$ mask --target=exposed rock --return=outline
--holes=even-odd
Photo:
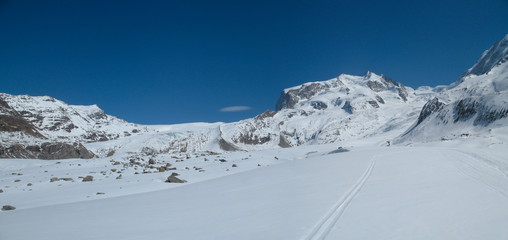
[[[404,85],[389,78],[383,75],[381,75],[381,77],[378,82],[378,80],[372,81],[374,80],[370,80],[367,82],[367,86],[372,90],[376,92],[379,92],[391,89],[395,89],[397,92],[399,96],[403,101],[407,101],[408,93]],[[369,71],[365,74],[364,79],[371,79],[372,73]]]
[[[340,106],[342,103],[343,102],[339,96],[334,102],[333,102],[335,106]]]
[[[3,211],[15,210],[16,208],[14,206],[8,205],[4,205],[2,208]]]
[[[34,125],[23,118],[15,109],[11,108],[7,102],[0,98],[0,114],[0,128],[0,132],[20,132],[39,138],[46,138],[39,132],[38,132]]]
[[[310,103],[313,108],[318,110],[322,110],[327,108],[328,107],[324,102],[318,101],[313,101]]]
[[[272,117],[278,112],[270,110],[266,110],[264,113],[260,114],[255,117],[254,118],[254,119],[259,120],[263,120],[263,119]]]
[[[114,155],[115,154],[115,150],[113,150],[109,152],[108,153],[106,156],[106,157],[110,157]]]
[[[444,104],[439,101],[438,98],[433,98],[433,99],[427,102],[423,107],[421,111],[417,121],[417,125],[424,121],[429,115],[430,115],[435,112],[437,112],[441,110],[443,108]]]
[[[467,99],[463,99],[459,101],[458,102],[454,108],[454,122],[462,121],[466,121],[468,120],[477,113],[477,108],[479,104],[479,103],[473,100]]]
[[[32,145],[26,146],[19,144],[14,144],[10,146],[4,146],[0,145],[0,158],[32,158],[49,160],[54,159],[81,158],[86,159],[94,157],[94,154],[89,151],[80,143],[76,143],[72,145],[65,143],[57,143],[45,142],[40,145]]]
[[[228,142],[222,138],[220,138],[219,141],[219,146],[222,150],[227,151],[237,151],[241,149],[231,143]]]
[[[341,147],[337,147],[339,148],[335,150],[329,152],[328,154],[333,154],[337,153],[348,152],[349,150],[345,148]]]
[[[278,146],[282,148],[287,148],[292,147],[291,145],[282,134],[280,135],[279,136],[279,142]]]
[[[343,107],[341,108],[345,111],[350,114],[353,114],[353,106],[352,108],[351,103],[350,101],[346,101]]]
[[[244,144],[253,145],[258,145],[263,144],[270,141],[271,139],[270,135],[264,136],[259,136],[252,133],[254,132],[250,132],[246,133],[240,133],[239,135],[235,142],[239,142]]]
[[[51,182],[59,181],[59,178],[57,177],[53,177],[50,179],[50,183]]]
[[[89,182],[93,181],[93,176],[87,175],[89,176],[84,177],[82,181],[85,182]]]
[[[290,109],[294,107],[299,100],[305,99],[309,99],[319,92],[333,87],[337,87],[343,83],[337,78],[337,79],[333,81],[312,83],[304,84],[299,87],[300,88],[286,90],[282,92],[276,105],[276,111],[279,111],[283,109]]]
[[[236,164],[232,164],[232,167],[237,167],[237,165]]]
[[[385,85],[383,83],[376,81],[368,81],[367,84],[368,87],[372,90],[376,92],[378,92],[383,91],[387,89]]]
[[[179,177],[175,177],[179,175],[175,173],[173,173],[168,177],[166,182],[173,183],[184,183],[187,181],[177,178]]]
[[[375,108],[379,108],[379,106],[377,102],[373,100],[368,100],[370,101],[367,101],[371,106]]]
[[[378,102],[382,104],[385,104],[385,102],[383,98],[382,99],[379,95],[375,95],[377,96],[375,97]]]

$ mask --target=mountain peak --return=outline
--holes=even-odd
[[[508,61],[508,34],[501,39],[497,42],[489,49],[485,51],[475,65],[466,71],[462,76],[467,76],[472,74],[477,75],[482,75],[488,73],[491,69],[500,64]]]

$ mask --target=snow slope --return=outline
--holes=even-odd
[[[8,104],[0,103],[0,118],[3,122],[2,143],[28,139],[40,141],[86,141],[85,147],[95,153],[96,158],[49,161],[30,159],[0,159],[0,205],[14,205],[16,210],[0,210],[0,239],[325,239],[508,239],[508,107],[507,87],[508,65],[506,59],[508,35],[482,55],[481,59],[456,82],[448,86],[409,88],[384,76],[368,72],[363,76],[342,75],[327,81],[308,83],[284,90],[276,106],[277,111],[268,111],[253,118],[233,123],[199,123],[159,126],[142,126],[128,123],[105,114],[97,106],[72,106],[48,97],[39,97],[0,95]],[[175,177],[186,182],[175,183]],[[93,181],[83,182],[91,177]]]
[[[329,154],[335,147],[330,145],[273,150],[249,152],[252,157],[244,162],[258,161],[266,155],[277,155],[280,159],[277,164],[193,182],[192,175],[185,175],[192,182],[181,185],[165,183],[153,175],[140,175],[107,183],[107,178],[101,183],[73,183],[73,188],[55,187],[38,193],[41,200],[22,200],[6,192],[2,193],[2,203],[10,203],[16,198],[20,207],[14,211],[0,211],[0,239],[232,239],[504,239],[508,238],[508,187],[507,174],[492,166],[492,160],[507,153],[505,143],[485,148],[482,140],[465,139],[463,143],[454,143],[413,147],[365,147],[352,149],[348,152]],[[101,190],[107,194],[87,198],[83,196]],[[126,187],[128,194],[110,196],[110,192],[117,192]],[[44,193],[49,198],[65,198],[60,202],[44,201]],[[10,164],[19,164],[13,168],[23,167],[14,160],[0,168],[5,169]],[[476,146],[475,150],[460,147],[465,145]],[[34,160],[29,164],[35,167],[41,162]],[[22,175],[17,177],[39,177],[34,171],[33,176]],[[481,158],[476,156],[479,150],[483,153]],[[496,154],[487,154],[493,150]]]
[[[69,105],[61,101],[48,96],[10,95],[11,94],[0,93],[0,99],[4,101],[13,109],[34,126],[46,139],[70,142],[81,141],[81,142],[98,141],[103,141],[131,135],[147,131],[142,126],[124,121],[116,117],[105,114],[103,110],[96,105],[85,106],[75,105]]]
[[[448,86],[435,88],[434,98],[425,104],[416,123],[394,141],[399,143],[435,141],[442,139],[451,139],[463,136],[477,135],[487,131],[508,125],[508,34],[496,43],[488,50],[482,56],[474,66],[464,73],[460,79]]]

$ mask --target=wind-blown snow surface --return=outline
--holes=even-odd
[[[111,158],[88,160],[63,160],[58,164],[53,161],[6,159],[0,161],[0,183],[4,191],[0,196],[0,203],[15,205],[17,210],[0,212],[0,239],[270,239],[508,239],[508,162],[506,158],[508,129],[504,127],[489,135],[409,147],[352,147],[347,151],[335,151],[335,145],[302,146],[294,148],[230,153],[208,156],[196,156],[177,162],[172,157],[157,158],[157,163],[170,162],[187,184],[163,183],[168,173],[134,174],[132,168],[124,170],[122,179],[115,180],[116,174],[108,169],[122,165],[112,165]],[[49,182],[49,177],[70,177],[76,180],[79,175],[94,175],[94,182]],[[184,166],[196,166],[207,171],[186,170]],[[101,174],[103,170],[109,170],[105,175]],[[227,162],[216,161],[219,157]],[[25,185],[29,182],[34,184],[29,187]]]

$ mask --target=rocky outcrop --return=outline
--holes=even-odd
[[[38,97],[25,95],[13,95],[0,93],[0,115],[9,116],[10,118],[3,117],[3,122],[11,122],[15,121],[26,130],[28,125],[33,129],[31,136],[38,133],[49,139],[58,140],[68,140],[67,142],[81,141],[86,142],[106,141],[138,133],[142,128],[136,124],[128,123],[116,117],[105,114],[103,110],[96,105],[85,106],[73,105],[69,105],[63,102],[48,96],[42,96]],[[4,130],[0,131],[7,131],[10,129]]]
[[[397,92],[399,96],[403,101],[407,101],[408,95],[407,89],[404,86],[404,85],[389,78],[383,75],[378,79],[374,80],[369,80],[372,78],[372,74],[369,70],[364,76],[364,79],[367,80],[367,85],[372,91],[376,92],[380,92],[385,91],[391,89],[395,89]]]
[[[186,181],[181,179],[176,176],[180,175],[176,173],[172,173],[167,179],[166,182],[171,183],[185,183]]]
[[[29,122],[24,119],[18,112],[9,106],[9,104],[0,98],[0,132],[20,132],[34,137],[41,138],[46,138],[42,134],[38,132],[34,126]]]
[[[443,108],[444,104],[437,99],[439,98],[433,98],[433,99],[427,102],[423,107],[420,113],[417,121],[417,125],[421,123],[422,122],[433,113],[440,111]]]
[[[301,85],[297,88],[287,89],[283,91],[279,99],[276,104],[276,110],[278,111],[284,109],[289,109],[294,108],[297,103],[301,100],[305,100],[309,99],[314,96],[318,93],[331,88],[336,87],[342,84],[339,79],[333,81],[319,82],[309,83]]]
[[[220,149],[224,150],[225,151],[237,151],[241,149],[239,148],[233,144],[228,142],[221,137],[218,142],[219,144]]]
[[[379,108],[379,107],[378,103],[374,100],[371,100],[367,101],[371,106],[375,108]]]
[[[268,110],[267,109],[264,113],[260,114],[253,118],[256,120],[261,120],[272,117],[277,113],[276,111]]]
[[[351,102],[349,101],[347,101],[343,104],[345,105],[341,108],[345,111],[350,114],[353,114],[353,107],[351,106]]]
[[[57,159],[80,158],[86,159],[94,157],[94,154],[87,150],[82,144],[78,143],[73,144],[61,143],[56,143],[46,142],[39,145],[30,145],[26,146],[21,144],[15,144],[8,146],[4,146],[0,145],[0,158],[24,158],[43,159],[48,160]]]
[[[282,148],[287,148],[291,147],[291,145],[286,139],[283,135],[280,135],[279,138],[279,142],[278,146]]]
[[[310,103],[313,108],[317,110],[322,110],[327,108],[328,107],[324,102],[318,101],[313,101]]]

